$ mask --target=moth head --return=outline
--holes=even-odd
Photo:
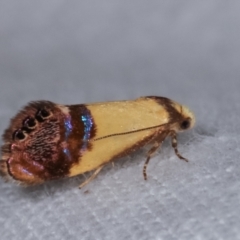
[[[159,103],[163,106],[165,110],[168,114],[168,121],[170,129],[171,130],[177,132],[184,131],[190,129],[194,126],[195,122],[195,117],[193,113],[189,110],[189,108],[174,101],[170,99],[163,97],[155,97]]]
[[[0,161],[0,173],[8,179],[12,179],[29,184],[41,183],[44,179],[49,177],[49,173],[46,169],[51,169],[54,163],[60,158],[58,149],[61,136],[61,125],[62,113],[58,107],[54,103],[47,101],[39,101],[37,102],[32,102],[25,107],[11,120],[10,125],[3,135],[2,157]]]
[[[179,124],[180,128],[180,130],[185,131],[183,130],[191,129],[195,124],[195,117],[193,113],[185,106],[183,106],[182,104],[180,113],[182,116],[182,118]]]
[[[184,131],[192,128],[195,124],[195,117],[193,113],[189,110],[189,108],[183,105],[177,104],[179,103],[174,103],[174,107],[176,111],[176,120],[175,122],[173,118],[174,123],[173,125],[175,129],[175,131]]]

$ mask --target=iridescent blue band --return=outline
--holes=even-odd
[[[88,143],[88,141],[90,138],[91,137],[90,134],[93,124],[92,118],[90,114],[89,115],[88,113],[83,115],[82,114],[81,119],[84,125],[84,130],[83,145],[81,149],[81,151],[82,151],[86,150]]]
[[[71,121],[71,116],[68,115],[64,120],[65,134],[65,142],[68,142],[68,138],[72,131],[73,127]],[[64,147],[63,151],[69,158],[70,156],[70,152],[68,148],[66,147]]]

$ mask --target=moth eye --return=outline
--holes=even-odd
[[[186,119],[182,121],[184,122],[181,123],[181,129],[188,129],[189,128],[191,123],[190,124],[190,119]]]
[[[36,125],[36,122],[34,118],[30,117],[26,119],[23,124],[25,128],[32,129],[34,129]]]
[[[36,116],[35,116],[38,121],[41,122],[42,122],[50,116],[50,112],[45,109],[39,109],[37,113],[36,112]]]
[[[22,140],[26,138],[26,136],[21,129],[17,130],[13,133],[13,140],[19,139],[17,140]]]

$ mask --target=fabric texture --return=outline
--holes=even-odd
[[[165,142],[160,150],[151,160],[148,166],[148,180],[144,182],[142,172],[147,149],[142,149],[132,155],[116,160],[114,166],[108,164],[93,181],[81,190],[77,187],[89,174],[47,183],[40,186],[24,188],[0,179],[0,235],[2,240],[79,239],[118,239],[157,239],[171,240],[180,239],[204,240],[221,239],[240,239],[240,179],[240,129],[239,124],[240,102],[240,73],[239,58],[240,54],[239,1],[122,1],[118,0],[114,1],[25,1],[6,1],[0,3],[0,132],[7,128],[10,119],[27,103],[34,100],[49,100],[57,103],[68,104],[128,99],[151,95],[168,97],[188,106],[196,115],[196,125],[193,130],[180,134],[178,138],[178,147],[181,154],[189,160],[189,164],[179,160],[174,153],[169,141]]]

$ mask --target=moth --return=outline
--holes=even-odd
[[[192,128],[195,122],[194,114],[186,107],[174,101],[164,97],[152,96],[146,96],[134,100],[122,101],[104,102],[88,104],[68,105],[62,105],[47,101],[39,101],[31,102],[20,111],[11,121],[9,126],[4,132],[3,137],[2,156],[0,162],[0,173],[7,179],[12,179],[20,183],[27,185],[38,184],[50,180],[73,176],[95,170],[90,178],[80,185],[81,188],[94,178],[100,171],[104,165],[116,159],[129,154],[147,144],[151,146],[147,154],[147,158],[143,168],[143,174],[145,181],[147,178],[146,168],[151,157],[161,145],[167,137],[171,138],[172,146],[176,154],[180,159],[187,160],[179,154],[177,146],[177,133]]]

